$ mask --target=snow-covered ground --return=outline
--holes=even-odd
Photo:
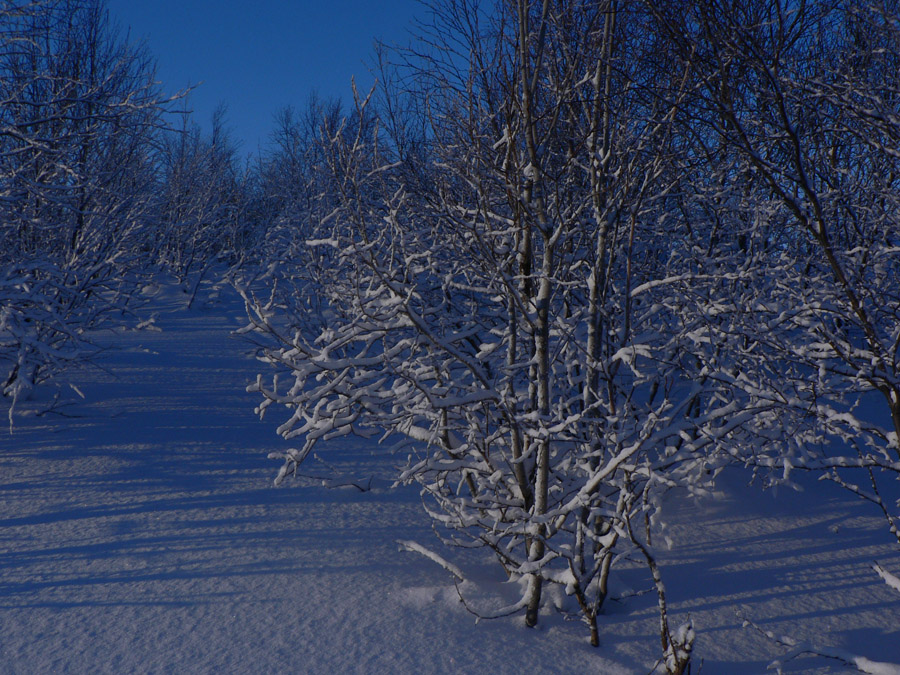
[[[107,340],[120,346],[97,368],[72,377],[86,397],[47,415],[18,417],[14,431],[0,434],[0,673],[101,672],[222,672],[648,673],[660,653],[656,599],[643,567],[623,561],[615,580],[617,597],[601,620],[601,647],[590,648],[584,625],[548,608],[537,631],[524,628],[521,618],[476,623],[457,598],[451,576],[426,558],[397,550],[399,538],[437,546],[414,490],[326,488],[313,484],[272,487],[278,464],[265,456],[286,446],[274,433],[275,420],[259,421],[252,411],[257,399],[243,389],[265,366],[254,361],[246,344],[228,335],[241,324],[241,306],[224,290],[222,300],[188,312],[172,289],[163,289],[155,299],[160,331],[125,332]],[[702,673],[758,673],[787,650],[742,624],[743,617],[770,631],[886,661],[900,662],[900,598],[870,568],[875,560],[900,573],[900,557],[877,513],[829,485],[809,482],[804,492],[763,493],[734,471],[723,478],[720,496],[697,502],[673,495],[666,532],[674,543],[661,560],[675,622],[691,617],[698,632],[694,673],[703,661]],[[489,564],[474,568],[479,587],[467,589],[473,603],[485,605],[508,592]],[[384,464],[363,442],[343,440],[340,465],[360,464],[362,477]],[[803,656],[786,664],[785,672],[844,672],[838,661]],[[453,561],[473,563],[445,550]]]

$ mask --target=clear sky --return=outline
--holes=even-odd
[[[227,122],[243,154],[253,153],[266,142],[274,114],[288,104],[301,108],[314,90],[323,98],[338,96],[350,101],[350,78],[354,75],[360,88],[371,86],[373,79],[367,70],[374,40],[405,42],[412,19],[425,11],[416,0],[107,0],[111,19],[130,31],[134,39],[144,38],[158,63],[158,77],[170,93],[192,84],[203,83],[191,94],[190,105],[198,122],[207,127],[213,111],[221,101],[227,105]]]

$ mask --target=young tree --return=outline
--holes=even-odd
[[[689,662],[691,630],[670,630],[662,583],[650,539],[660,493],[677,484],[700,490],[706,478],[706,451],[736,433],[752,413],[721,391],[721,381],[698,370],[711,345],[699,336],[705,326],[686,310],[694,271],[690,240],[674,215],[683,145],[675,133],[675,117],[692,84],[689,70],[657,67],[649,14],[637,5],[618,3],[498,3],[487,8],[464,0],[434,6],[434,24],[409,57],[412,101],[395,100],[396,108],[423,110],[428,133],[414,144],[383,139],[397,124],[355,124],[320,135],[330,190],[318,198],[329,205],[307,244],[328,254],[331,264],[315,280],[324,302],[320,324],[291,321],[307,308],[277,293],[265,304],[246,293],[253,326],[267,346],[266,359],[293,380],[286,390],[257,379],[263,413],[275,402],[293,408],[278,433],[303,440],[301,449],[288,452],[278,480],[295,471],[317,442],[346,434],[395,435],[409,439],[409,460],[399,479],[421,484],[431,516],[445,528],[447,543],[487,547],[510,575],[524,579],[523,595],[506,613],[524,610],[526,626],[536,625],[544,582],[562,583],[578,600],[595,646],[599,641],[596,619],[606,596],[609,571],[617,556],[634,546],[644,553],[660,591],[662,644],[669,672],[682,672]],[[371,119],[368,100],[357,100],[358,119]]]
[[[323,101],[313,94],[302,113],[290,107],[284,109],[275,116],[275,128],[272,133],[268,150],[261,156],[256,169],[257,193],[266,224],[258,256],[266,263],[288,259],[298,264],[308,253],[305,241],[312,236],[309,225],[328,214],[317,209],[328,208],[320,196],[334,192],[327,186],[328,176],[326,160],[322,150],[328,139],[338,132],[342,125],[343,109],[339,101]]]
[[[98,324],[129,295],[129,275],[149,213],[154,176],[149,142],[159,125],[164,106],[154,81],[152,63],[146,54],[127,45],[110,26],[101,0],[49,0],[34,2],[6,0],[0,6],[0,168],[0,362],[0,387],[14,401],[37,383],[90,353],[84,331]]]
[[[732,216],[730,227],[739,231],[743,243],[729,255],[722,249],[717,263],[729,273],[697,303],[697,311],[707,315],[714,339],[727,346],[729,369],[717,371],[735,390],[771,405],[771,412],[754,420],[761,441],[748,446],[741,457],[752,464],[770,467],[787,479],[792,469],[815,470],[877,505],[900,543],[898,516],[889,496],[890,484],[900,477],[900,222],[898,218],[898,139],[900,135],[900,89],[896,83],[900,57],[900,29],[897,3],[863,4],[855,2],[796,3],[775,0],[738,3],[698,2],[679,15],[657,12],[661,26],[703,82],[702,102],[695,110],[695,125],[716,138],[728,163],[715,159],[721,171],[739,176],[746,188],[717,209],[746,215],[742,223]],[[849,478],[853,466],[862,483]]]
[[[248,193],[247,178],[238,165],[236,149],[229,137],[225,124],[225,108],[218,108],[213,116],[210,134],[205,138],[199,127],[192,123],[189,116],[185,113],[182,129],[168,134],[164,141],[161,154],[163,169],[156,244],[159,261],[163,268],[172,272],[184,287],[192,303],[201,284],[217,262],[235,264],[243,258],[252,237],[247,224]]]

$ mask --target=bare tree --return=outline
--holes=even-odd
[[[3,30],[0,45],[0,211],[0,359],[2,392],[15,400],[38,382],[90,353],[84,332],[121,307],[131,287],[129,271],[142,243],[141,234],[149,218],[154,177],[150,143],[164,108],[153,77],[153,65],[146,53],[130,46],[110,27],[102,1],[52,0],[33,2],[6,0],[0,6]]]
[[[346,434],[406,437],[410,455],[399,479],[420,484],[431,516],[445,528],[445,542],[488,548],[511,577],[523,580],[522,599],[492,616],[524,611],[526,625],[536,625],[545,582],[561,583],[577,599],[595,645],[599,643],[597,616],[607,595],[608,574],[617,557],[636,547],[645,553],[660,592],[661,635],[667,670],[682,673],[689,664],[692,630],[671,630],[651,538],[661,492],[676,485],[701,490],[707,477],[707,451],[736,433],[753,413],[720,391],[721,381],[699,372],[710,344],[697,336],[704,326],[688,309],[693,268],[692,243],[673,206],[679,191],[683,145],[675,133],[678,108],[692,85],[689,69],[656,68],[650,14],[625,3],[498,3],[487,8],[463,0],[434,6],[434,21],[406,57],[408,69],[397,76],[410,97],[393,101],[397,109],[421,110],[428,124],[424,138],[397,142],[397,122],[345,126],[321,135],[331,188],[319,198],[331,204],[307,244],[330,253],[331,265],[317,280],[327,319],[314,330],[288,319],[290,300],[276,293],[266,304],[246,293],[251,318],[270,362],[291,378],[287,390],[259,379],[253,388],[264,396],[260,412],[282,403],[294,411],[278,428],[283,437],[303,439],[302,448],[286,453],[278,481],[295,471],[318,442]],[[357,97],[358,119],[370,117],[370,100]]]
[[[201,284],[217,264],[224,266],[237,264],[243,257],[252,240],[247,215],[249,197],[248,177],[239,165],[236,148],[229,136],[225,122],[225,107],[219,107],[213,115],[210,134],[204,135],[188,114],[184,114],[182,129],[168,134],[162,146],[161,160],[163,167],[156,244],[160,265],[175,275],[189,296],[189,304],[193,302]]]
[[[705,314],[714,338],[728,347],[727,368],[716,368],[717,375],[757,401],[769,402],[769,412],[753,421],[762,441],[747,446],[743,459],[775,470],[775,480],[786,480],[794,469],[817,471],[878,506],[899,543],[898,515],[888,496],[889,484],[900,477],[900,362],[900,222],[898,218],[898,168],[900,31],[897,3],[866,4],[855,2],[800,3],[761,0],[747,3],[698,2],[681,15],[657,13],[681,59],[697,71],[704,84],[693,119],[723,150],[714,162],[729,181],[745,185],[713,208],[741,234],[742,246],[713,256],[724,273],[715,287],[698,291],[698,312]]]

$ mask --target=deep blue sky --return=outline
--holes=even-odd
[[[274,113],[289,104],[302,109],[313,90],[324,98],[338,96],[350,101],[350,79],[354,74],[360,89],[370,86],[373,80],[367,69],[374,39],[404,43],[411,20],[425,11],[416,0],[151,0],[108,0],[111,20],[130,30],[133,39],[144,38],[158,62],[158,76],[169,93],[202,82],[189,99],[197,121],[207,128],[214,108],[221,102],[227,103],[227,122],[244,155],[254,152],[267,141]]]

